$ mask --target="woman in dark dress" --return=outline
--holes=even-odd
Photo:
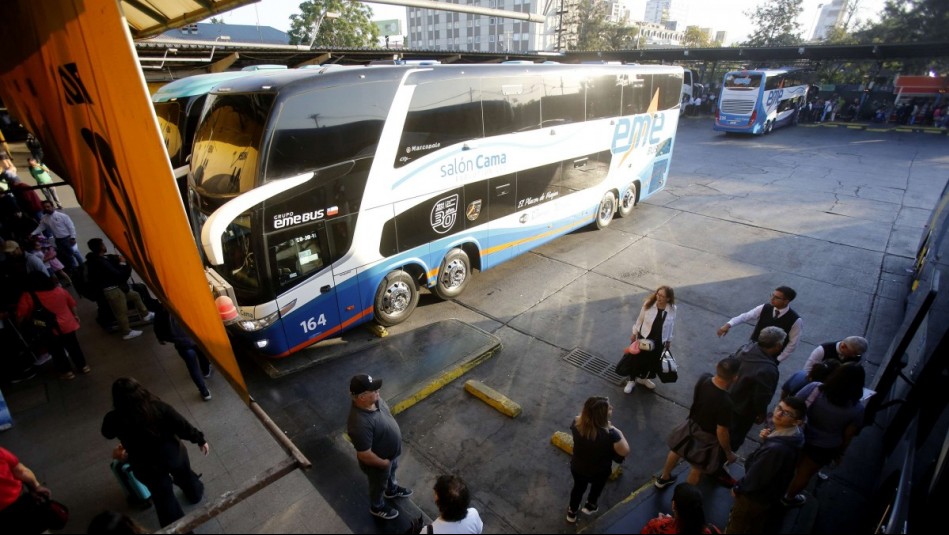
[[[581,511],[586,514],[592,514],[598,510],[598,499],[611,472],[612,462],[615,457],[624,457],[629,454],[630,448],[622,432],[611,425],[609,418],[613,410],[607,397],[589,397],[585,403],[581,414],[576,417],[571,425],[574,447],[571,463],[571,471],[574,481],[566,516],[567,522],[575,523],[583,496],[589,485],[590,491]]]
[[[198,503],[203,497],[203,485],[196,474],[191,469],[188,454],[180,439],[185,439],[196,444],[206,456],[209,452],[209,446],[202,432],[193,426],[173,408],[156,397],[132,378],[119,378],[112,384],[113,410],[106,414],[102,426],[102,434],[111,440],[118,437],[128,454],[128,460],[135,475],[150,491],[160,525],[164,527],[185,516],[175,496],[172,482],[180,488],[190,503]]]
[[[653,293],[648,296],[633,327],[631,341],[644,338],[652,341],[652,350],[641,350],[633,362],[633,368],[624,389],[625,394],[631,393],[637,383],[642,385],[649,389],[655,389],[656,385],[650,378],[656,376],[660,369],[660,360],[663,351],[670,348],[675,321],[676,311],[674,290],[668,286],[661,286]]]

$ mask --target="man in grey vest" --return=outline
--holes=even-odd
[[[347,424],[347,430],[355,449],[359,467],[367,475],[369,484],[370,513],[382,519],[389,520],[398,517],[399,513],[397,509],[386,503],[385,499],[404,498],[412,495],[412,490],[398,485],[395,475],[402,446],[401,431],[386,402],[380,396],[379,391],[382,385],[382,380],[363,374],[352,377],[350,387],[352,402]]]
[[[834,342],[828,342],[820,345],[815,348],[809,357],[804,367],[804,371],[809,373],[815,364],[830,360],[836,360],[842,363],[859,363],[866,352],[868,348],[868,343],[865,338],[858,336],[850,336],[841,340]]]
[[[782,329],[787,335],[783,348],[776,360],[780,363],[789,357],[799,343],[803,328],[803,321],[797,313],[789,307],[790,302],[796,297],[796,293],[792,288],[785,286],[780,286],[773,291],[769,302],[758,306],[751,310],[731,319],[717,331],[719,337],[725,336],[733,326],[743,323],[755,324],[750,340],[756,342],[762,329],[769,326],[776,326]]]

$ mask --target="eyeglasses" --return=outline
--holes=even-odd
[[[774,408],[774,413],[780,416],[789,417],[797,419],[797,415],[792,411],[783,409],[779,406]]]

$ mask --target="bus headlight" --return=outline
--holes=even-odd
[[[249,332],[254,332],[265,328],[269,326],[277,320],[279,316],[279,311],[277,311],[262,318],[254,319],[242,319],[236,322],[236,325],[244,331]]]

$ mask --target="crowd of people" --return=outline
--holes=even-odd
[[[869,347],[864,337],[853,336],[820,345],[811,352],[804,368],[782,384],[780,400],[769,410],[779,385],[779,365],[793,353],[803,334],[803,318],[789,306],[797,292],[786,285],[773,290],[768,301],[727,321],[716,333],[724,337],[734,326],[744,323],[754,326],[749,340],[730,356],[719,361],[713,373],[702,374],[694,386],[692,403],[686,420],[671,431],[666,442],[670,450],[654,485],[661,490],[677,483],[672,471],[683,460],[690,466],[686,481],[675,487],[671,515],[663,513],[642,527],[642,533],[718,533],[718,528],[706,522],[698,484],[703,476],[731,489],[734,500],[725,533],[773,532],[782,517],[781,508],[802,506],[808,498],[802,491],[824,466],[839,461],[862,426],[865,373],[860,360]],[[401,430],[380,393],[383,380],[359,374],[350,381],[351,406],[347,428],[360,468],[368,478],[370,514],[389,521],[400,513],[389,501],[411,496],[413,491],[398,484],[396,473],[402,450]],[[570,469],[573,480],[565,516],[567,523],[576,523],[580,514],[593,515],[600,509],[599,499],[615,462],[622,463],[631,450],[625,434],[611,423],[613,407],[606,396],[590,396],[570,425],[573,441]],[[674,288],[663,285],[647,296],[632,329],[632,341],[650,340],[649,349],[634,354],[634,364],[626,369],[625,393],[630,394],[638,384],[654,391],[661,352],[671,349],[676,318]],[[733,478],[727,467],[738,460],[737,450],[756,426],[761,443],[746,459],[743,478]],[[466,501],[452,530],[433,533],[480,533],[483,523]]]

